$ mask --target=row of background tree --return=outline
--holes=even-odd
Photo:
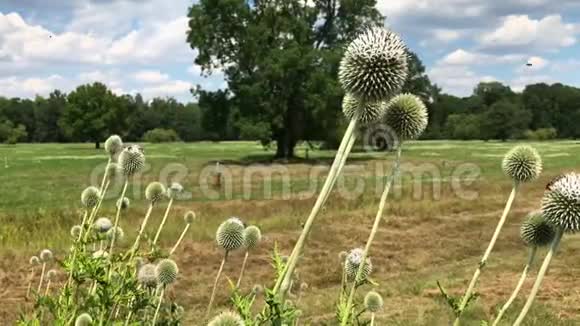
[[[270,138],[271,129],[268,123],[259,124],[247,123],[236,107],[228,91],[199,92],[199,103],[183,104],[172,98],[156,98],[146,103],[140,95],[115,95],[102,83],[80,86],[68,94],[56,90],[46,98],[38,96],[34,99],[0,98],[0,142],[97,142],[116,132],[131,141],[145,141],[254,140],[265,140]],[[427,102],[430,114],[430,124],[423,138],[428,139],[497,139],[501,140],[525,138],[531,139],[580,138],[580,129],[576,126],[580,118],[580,89],[560,84],[536,84],[527,86],[521,93],[515,93],[509,87],[497,82],[479,84],[471,96],[462,98],[446,94],[440,94],[436,86],[429,88],[437,93]],[[334,147],[344,127],[343,119],[331,117],[308,122],[320,126],[305,134],[304,140],[327,142],[328,147]],[[340,110],[336,107],[336,115],[340,116]]]

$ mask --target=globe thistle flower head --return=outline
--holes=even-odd
[[[44,263],[50,262],[53,258],[53,256],[52,251],[48,250],[49,249],[45,249],[41,251],[40,256],[41,261]]]
[[[177,316],[182,316],[184,314],[185,310],[183,306],[179,305],[178,307],[177,305],[175,312]]]
[[[106,233],[107,238],[110,240],[112,240],[114,235],[115,235],[115,241],[122,241],[124,238],[124,232],[122,228],[118,226],[116,227],[113,226],[113,227],[109,229]]]
[[[573,233],[580,231],[580,175],[575,173],[570,173],[565,176],[553,184],[550,191],[545,192],[542,202],[542,211],[547,222],[557,229],[561,229],[566,232]]]
[[[208,324],[208,326],[245,326],[245,323],[241,316],[234,312],[230,311],[224,311],[212,319]]]
[[[94,208],[97,204],[100,197],[100,193],[99,189],[93,186],[88,186],[90,187],[85,188],[82,193],[81,196],[81,201],[82,205],[86,208]]]
[[[542,160],[538,152],[533,147],[526,145],[521,145],[513,148],[506,154],[502,162],[502,168],[504,173],[518,183],[523,183],[535,180],[542,172]]]
[[[340,63],[338,78],[340,83],[345,91],[364,101],[374,102],[387,100],[395,94],[399,92],[407,79],[408,73],[408,56],[406,47],[398,35],[384,28],[376,27],[368,29],[351,42],[347,47]]]
[[[123,147],[123,143],[121,137],[117,135],[112,135],[106,140],[104,145],[105,149],[106,152],[112,157],[122,151]]]
[[[40,264],[40,259],[36,256],[32,256],[31,258],[30,256],[29,262],[32,266],[36,266]]]
[[[552,190],[552,186],[558,181],[564,177],[565,177],[565,174],[560,174],[550,180],[546,185],[545,190]]]
[[[83,228],[79,225],[73,225],[75,226],[71,227],[70,234],[72,238],[77,239],[78,239],[81,233],[82,229]]]
[[[388,102],[384,120],[387,125],[395,132],[400,141],[416,139],[421,135],[426,128],[428,123],[428,114],[427,109],[422,100],[416,95],[406,93],[395,96]]]
[[[145,157],[141,149],[137,146],[129,146],[122,150],[119,156],[118,161],[122,174],[127,177],[130,177],[139,172],[144,168],[145,162]]]
[[[108,252],[104,250],[96,250],[92,255],[93,258],[98,259],[106,259],[108,256]]]
[[[167,189],[167,196],[171,199],[176,199],[183,190],[183,186],[180,184],[176,182],[173,182]]]
[[[189,211],[185,213],[184,217],[184,221],[188,224],[192,224],[196,219],[197,218],[195,212],[191,211]]]
[[[386,110],[386,106],[385,102],[381,101],[373,102],[362,101],[352,95],[347,93],[343,98],[342,107],[343,114],[345,115],[348,120],[358,119],[357,121],[365,124],[379,120],[384,114]]]
[[[536,247],[542,247],[547,245],[551,243],[555,236],[555,231],[553,227],[548,223],[544,217],[543,213],[540,211],[536,211],[529,213],[526,219],[522,224],[520,228],[520,236],[524,243],[529,246]]]
[[[87,313],[83,313],[76,318],[75,322],[75,326],[90,326],[93,322],[93,320],[91,316]]]
[[[130,206],[130,199],[126,197],[122,197],[124,198],[119,198],[116,203],[116,207],[121,209],[122,210],[127,210]]]
[[[233,217],[221,223],[216,232],[216,239],[218,246],[222,248],[227,252],[238,249],[244,245],[244,226],[240,219]]]
[[[56,279],[57,271],[54,269],[52,269],[48,271],[46,275],[47,279],[47,280],[51,280],[52,281]]]
[[[306,291],[308,288],[309,287],[307,283],[306,282],[302,282],[300,285],[300,290],[302,291]]]
[[[382,296],[378,293],[374,291],[370,291],[365,295],[364,302],[365,308],[369,311],[373,313],[379,312],[382,308],[384,303],[383,300]]]
[[[244,242],[244,246],[247,250],[254,249],[261,240],[261,232],[259,228],[255,226],[248,226],[248,227],[244,229],[243,236]]]
[[[148,201],[152,204],[154,204],[161,200],[164,196],[166,192],[166,189],[164,185],[159,182],[151,182],[147,187],[145,192],[145,196]]]
[[[364,251],[362,248],[357,248],[350,251],[347,256],[345,262],[345,272],[348,280],[353,281],[355,278],[359,268],[362,262],[362,258]],[[357,283],[363,283],[370,275],[372,271],[372,264],[370,258],[367,257],[363,267],[362,273],[359,279],[356,279]]]
[[[110,230],[113,226],[113,225],[110,219],[105,217],[99,217],[94,223],[94,227],[97,232],[105,233],[106,232]]]
[[[111,162],[107,167],[107,179],[110,181],[114,180],[119,174],[121,171],[119,164],[114,162]]]
[[[155,273],[158,283],[164,285],[164,286],[168,285],[172,283],[176,280],[178,272],[179,272],[177,264],[173,260],[169,259],[162,259],[157,265],[155,269]]]
[[[157,283],[157,278],[155,270],[156,270],[156,266],[153,264],[145,264],[139,269],[137,277],[138,281],[143,285],[147,287],[156,287]]]

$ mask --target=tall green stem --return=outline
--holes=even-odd
[[[145,229],[147,224],[153,208],[153,204],[150,204],[140,227],[140,229],[133,245],[131,248],[131,252],[130,256],[129,261],[131,261],[134,255],[134,254],[138,249],[140,240],[143,233]]]
[[[41,275],[39,283],[37,290],[37,294],[40,294],[41,288],[44,278],[45,271],[46,267],[46,262],[43,262],[41,273]]]
[[[113,232],[110,246],[109,251],[109,256],[108,254],[109,259],[113,260],[113,255],[114,247],[117,235],[117,231],[121,209],[121,205],[118,205],[115,219]],[[124,198],[128,185],[128,180],[126,180],[124,184],[120,198]],[[110,264],[107,280],[110,280],[112,273],[113,268],[113,264]]]
[[[170,210],[174,199],[172,198],[171,198],[168,203],[164,216],[153,241],[153,245],[155,245],[157,242],[159,238],[161,232],[165,224]]]
[[[190,226],[190,223],[188,223],[182,232],[179,238],[176,243],[171,250],[169,254],[171,256],[177,249],[180,244],[183,240]]]
[[[393,169],[385,185],[385,187],[380,200],[379,206],[371,232],[369,236],[361,259],[361,263],[358,268],[355,278],[353,281],[347,302],[345,313],[341,322],[341,325],[346,326],[348,320],[356,290],[357,280],[359,280],[363,274],[365,263],[373,241],[379,228],[380,222],[382,220],[384,208],[392,185],[400,170],[400,166],[402,147],[399,145],[395,159]]]
[[[518,184],[514,182],[514,185],[504,209],[503,213],[497,225],[494,233],[484,254],[479,263],[478,267],[475,272],[469,285],[467,290],[462,298],[459,308],[458,314],[454,322],[453,326],[459,326],[461,316],[474,290],[476,284],[479,278],[481,273],[487,262],[489,256],[494,247],[498,237],[505,222],[514,200],[518,190]]]
[[[246,251],[242,265],[240,273],[236,286],[236,288],[239,288],[242,280],[246,265],[249,254],[249,251]]]
[[[283,271],[279,276],[273,290],[274,294],[280,292],[285,293],[289,287],[291,278],[296,267],[297,261],[305,245],[306,239],[312,227],[314,221],[326,201],[331,190],[348,156],[347,149],[353,147],[348,144],[355,141],[356,136],[354,135],[357,123],[357,119],[352,119],[350,122],[341,142],[341,144],[336,154],[334,161],[328,174],[322,189],[316,201],[306,222],[299,238],[293,250]]]
[[[370,326],[374,326],[375,317],[375,313],[372,313],[371,315],[371,319]]]
[[[31,269],[30,278],[26,294],[26,300],[29,297],[32,284],[32,282],[34,278],[34,272],[35,270],[34,265]]]
[[[503,316],[509,307],[517,297],[527,277],[528,272],[533,262],[537,250],[537,246],[533,246],[530,250],[528,260],[526,264],[519,280],[513,292],[507,302],[503,305],[498,314],[492,325],[493,326],[497,326]]]
[[[157,306],[156,311],[153,318],[152,325],[154,326],[156,323],[157,318],[159,313],[161,304],[163,299],[164,293],[165,288],[162,288],[159,297],[159,301]]]
[[[227,260],[228,252],[226,251],[223,258],[214,282],[212,291],[206,314],[206,319],[208,319],[210,315],[213,302],[215,298],[216,290],[220,276],[221,276],[226,260]]]
[[[512,326],[519,326],[523,321],[526,315],[531,307],[536,296],[538,292],[544,277],[552,259],[556,252],[560,243],[563,234],[563,230],[559,229],[556,234],[549,251],[546,256],[540,269],[532,289],[524,306],[518,317]]]

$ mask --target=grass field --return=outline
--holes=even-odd
[[[435,141],[406,143],[403,153],[402,176],[390,198],[385,217],[389,220],[381,226],[371,253],[375,269],[373,275],[385,300],[385,311],[378,316],[378,325],[448,325],[451,315],[439,296],[435,281],[440,280],[455,295],[463,291],[490,237],[511,188],[510,180],[502,175],[500,164],[504,154],[515,143]],[[177,258],[181,271],[179,281],[168,294],[186,307],[187,319],[193,325],[202,315],[221,256],[213,241],[216,226],[228,216],[238,216],[248,223],[260,226],[267,237],[250,261],[244,288],[272,281],[268,258],[276,241],[284,254],[290,252],[335,152],[311,150],[306,160],[304,147],[296,151],[303,158],[284,164],[267,160],[273,153],[252,142],[181,144],[143,144],[148,167],[129,190],[132,207],[121,223],[131,243],[146,208],[143,191],[147,183],[158,180],[162,182],[179,181],[190,194],[178,202],[161,241],[168,248],[183,228],[182,215],[192,208],[201,218],[191,231]],[[81,192],[86,186],[97,183],[106,161],[104,151],[94,150],[90,144],[39,144],[31,145],[0,146],[0,316],[3,324],[11,324],[21,311],[31,307],[23,298],[27,283],[29,257],[44,248],[52,248],[62,258],[70,244],[68,232],[71,226],[79,222]],[[300,303],[305,313],[304,321],[316,325],[331,325],[340,279],[339,252],[364,245],[376,211],[384,176],[390,170],[392,154],[360,151],[351,156],[344,173],[312,233],[303,259],[299,265],[300,278],[311,286]],[[545,168],[540,180],[522,187],[496,248],[480,281],[480,299],[465,317],[469,325],[477,325],[480,319],[489,319],[510,294],[524,265],[527,253],[519,239],[519,224],[530,210],[537,209],[546,183],[560,173],[580,167],[580,141],[533,143],[543,156]],[[575,254],[580,248],[580,238],[567,235],[525,325],[580,325],[580,293],[577,286],[580,261]],[[221,190],[211,186],[215,161],[220,161],[225,178]],[[114,198],[121,188],[117,183],[111,190],[100,215],[114,214]],[[236,252],[226,266],[225,275],[237,276],[243,255]],[[227,306],[227,287],[224,281],[216,304]],[[523,302],[521,296],[505,320],[511,321]],[[155,209],[152,225],[158,223],[163,212],[163,207]],[[531,279],[522,290],[526,294],[531,286]]]

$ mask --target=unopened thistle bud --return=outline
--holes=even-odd
[[[224,311],[215,317],[209,322],[208,326],[245,326],[245,323],[241,316],[234,312],[228,311]]]
[[[243,235],[244,243],[244,247],[248,250],[254,249],[260,241],[261,239],[261,232],[259,228],[255,226],[249,226],[244,230]]]
[[[506,154],[502,162],[502,168],[505,174],[513,179],[516,183],[523,183],[535,180],[542,172],[542,160],[538,152],[533,147],[526,145],[521,145],[515,147]]]
[[[162,259],[157,265],[155,271],[157,282],[162,285],[166,286],[172,283],[176,280],[177,276],[179,270],[177,264],[173,260],[169,259]]]
[[[371,312],[374,313],[378,312],[382,309],[383,305],[383,300],[382,296],[378,293],[374,291],[369,291],[366,295],[364,299],[364,304],[366,309]]]
[[[104,145],[105,149],[106,152],[112,157],[122,151],[123,147],[123,143],[121,138],[117,135],[112,135],[106,140]]]
[[[151,182],[147,187],[145,192],[145,196],[148,201],[152,204],[154,204],[161,200],[164,196],[166,192],[166,189],[164,185],[159,182]]]
[[[168,198],[173,199],[177,199],[177,198],[181,192],[182,194],[183,189],[182,185],[176,182],[173,182],[167,189],[167,194]]]
[[[83,206],[89,209],[94,208],[97,204],[100,197],[100,193],[99,189],[93,186],[88,186],[90,187],[85,188],[82,193],[81,196],[81,202]]]
[[[53,256],[52,251],[48,250],[49,249],[45,249],[41,251],[40,256],[41,261],[45,263],[50,262],[53,258]]]
[[[188,224],[189,224],[193,223],[196,219],[197,218],[195,212],[192,211],[188,211],[184,216],[184,221]]]
[[[428,121],[428,115],[427,108],[419,97],[411,94],[400,94],[391,99],[387,104],[386,114],[384,119],[386,124],[395,132],[400,141],[416,139],[421,135],[426,128]]]
[[[221,224],[218,228],[216,234],[216,240],[218,245],[226,251],[230,251],[235,250],[243,246],[244,242],[244,226],[242,222],[237,217],[232,217]]]

